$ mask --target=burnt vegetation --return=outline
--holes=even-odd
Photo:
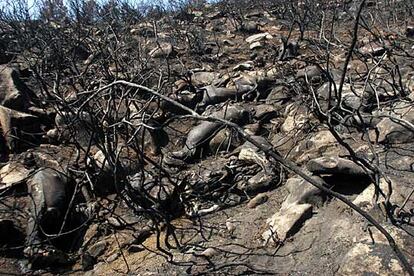
[[[224,0],[215,2],[179,0],[155,2],[72,0],[43,0],[30,7],[22,0],[6,2],[0,9],[0,273],[31,273],[38,270],[54,273],[81,273],[90,270],[98,274],[112,273],[207,274],[213,273],[252,274],[326,274],[357,275],[365,273],[413,275],[414,229],[413,145],[414,141],[414,4],[413,0],[355,1],[265,1]]]

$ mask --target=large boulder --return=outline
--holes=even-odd
[[[343,259],[340,268],[336,274],[340,275],[405,275],[405,272],[400,262],[395,255],[384,235],[374,228],[371,228],[368,234],[357,242],[346,254]],[[413,258],[414,246],[412,242],[412,237],[404,231],[394,226],[387,224],[383,226],[388,233],[393,237],[397,244],[404,253],[404,255],[408,258],[408,262],[412,264]]]

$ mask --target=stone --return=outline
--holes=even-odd
[[[281,127],[281,131],[285,133],[286,134],[288,134],[295,131],[299,131],[304,125],[308,120],[307,111],[303,110],[303,108],[297,106],[293,103],[286,107],[286,115],[285,120]]]
[[[289,194],[282,204],[281,209],[287,209],[290,205],[301,204],[313,204],[311,205],[317,204],[323,201],[322,195],[323,193],[321,190],[301,178],[293,177],[287,180],[285,185],[287,189],[290,193]],[[312,178],[320,180],[320,177],[313,176]]]
[[[308,161],[311,159],[316,158],[320,156],[329,152],[339,152],[339,147],[336,145],[338,144],[336,139],[329,130],[320,130],[310,138],[309,138],[296,148],[295,151],[302,156],[298,157],[298,162],[303,163]]]
[[[210,258],[215,256],[219,254],[219,253],[216,249],[212,248],[207,248],[207,249],[200,253],[200,255],[205,257]]]
[[[310,160],[307,164],[307,169],[314,174],[318,175],[323,174],[331,174],[336,175],[336,174],[353,176],[356,177],[369,177],[367,170],[350,160],[342,158],[336,157],[330,157],[326,156]]]
[[[192,85],[198,88],[198,87],[202,87],[210,85],[212,85],[214,81],[218,79],[219,75],[218,73],[214,72],[207,72],[202,71],[198,72],[195,72],[190,75],[190,80]]]
[[[232,235],[234,232],[236,228],[236,224],[233,222],[228,220],[227,222],[226,220],[226,227],[228,232]]]
[[[107,258],[106,261],[107,262],[112,262],[116,260],[120,255],[120,254],[121,253],[118,252],[114,253]]]
[[[383,234],[379,232],[376,228],[372,227],[367,235],[361,239],[347,252],[342,261],[337,275],[349,276],[347,275],[404,275],[406,274],[399,260],[398,260]],[[413,252],[414,248],[411,237],[405,232],[392,225],[386,224],[383,226],[388,233],[393,237],[396,243],[403,252],[408,252],[404,255],[411,259],[409,252]]]
[[[279,60],[285,60],[293,58],[299,55],[299,46],[297,42],[289,42],[286,46],[285,43],[282,43],[279,50]]]
[[[386,51],[386,48],[383,46],[379,44],[375,43],[369,43],[359,49],[360,52],[364,55],[372,56],[375,57],[383,55]]]
[[[259,49],[263,47],[262,43],[258,41],[251,43],[249,47],[251,50]]]
[[[376,126],[379,133],[378,140],[379,143],[384,143],[399,144],[412,142],[414,139],[414,127],[412,122],[414,122],[414,112],[410,112],[400,116],[395,116],[395,118],[383,118]]]
[[[2,190],[23,182],[24,182],[29,175],[31,171],[31,170],[26,169],[23,164],[16,162],[11,162],[3,166],[0,170],[0,190]]]
[[[187,136],[185,144],[181,151],[173,152],[166,156],[165,156],[164,160],[167,164],[172,165],[176,164],[176,160],[184,160],[184,161],[192,159],[203,145],[208,143],[214,136],[217,132],[223,128],[223,125],[219,122],[204,121],[191,129]],[[222,118],[241,125],[247,121],[249,114],[249,112],[240,106],[235,105],[233,106],[229,106],[228,108],[217,111],[207,115],[218,118]]]
[[[269,40],[273,38],[273,36],[267,32],[263,33],[261,33],[249,36],[245,41],[250,44],[257,42],[263,41],[265,40]]]
[[[13,152],[19,152],[24,150],[38,143],[41,138],[39,134],[41,132],[38,118],[36,116],[29,114],[10,109],[4,106],[0,106],[0,122],[2,133],[7,145],[8,149]]]
[[[149,55],[153,58],[166,58],[170,56],[173,52],[173,48],[172,44],[168,43],[163,43],[161,44],[149,52]]]
[[[374,184],[370,184],[369,186],[364,189],[362,193],[361,193],[354,199],[353,203],[358,206],[367,211],[373,209],[377,205],[382,203],[380,202],[385,202],[385,199],[380,195],[378,202],[376,203],[373,202],[374,197],[376,188]],[[403,203],[407,195],[404,195],[398,183],[392,182],[392,192],[390,200],[393,204],[401,206]],[[379,183],[379,188],[385,193],[383,194],[388,194],[389,189],[388,184],[382,177]]]
[[[243,63],[239,64],[234,67],[233,66],[233,71],[239,71],[252,70],[254,67],[254,65],[252,61],[250,61]]]
[[[0,65],[0,105],[12,109],[20,111],[27,111],[27,108],[32,105],[31,102],[35,97],[35,95],[25,84],[20,78],[18,71],[6,65]]]
[[[43,238],[41,234],[41,230],[51,234],[56,234],[60,231],[60,227],[65,217],[69,202],[72,197],[73,189],[72,191],[73,185],[72,179],[68,178],[64,173],[50,168],[46,168],[40,167],[27,181],[28,191],[31,197],[30,206],[30,214],[27,226],[27,254],[36,254],[37,256],[36,248]],[[52,255],[59,250],[52,247],[45,250]],[[39,224],[36,222],[39,217],[42,218]]]
[[[301,225],[304,221],[312,216],[312,205],[308,204],[293,204],[286,209],[282,209],[270,218],[267,221],[268,229],[262,235],[262,236],[266,243],[272,241],[278,242],[283,241],[287,238],[295,234],[299,229]]]
[[[279,86],[274,87],[268,95],[266,99],[266,104],[271,104],[275,105],[279,107],[278,109],[282,109],[282,104],[286,102],[291,99],[291,97],[287,88],[284,86],[279,85]]]
[[[268,200],[268,195],[265,193],[261,193],[257,195],[248,202],[247,207],[252,209],[264,203]]]
[[[254,107],[255,113],[254,115],[256,119],[263,121],[268,121],[271,119],[276,117],[279,113],[278,114],[278,110],[274,105],[268,104],[259,104]]]
[[[105,241],[101,241],[94,244],[87,250],[88,254],[94,258],[96,258],[103,254],[106,249],[107,245],[107,242]]]
[[[246,21],[248,22],[243,22],[242,27],[241,25],[241,30],[248,33],[255,33],[259,31],[259,26],[256,22],[252,21]]]
[[[60,136],[63,140],[70,140],[78,143],[82,146],[89,146],[90,141],[94,144],[95,131],[95,126],[92,121],[92,116],[87,112],[83,111],[78,113],[76,112],[68,112],[64,111],[58,113],[55,118],[55,125],[59,132]]]
[[[226,128],[225,129],[221,129],[212,139],[209,143],[209,148],[212,154],[216,154],[220,151],[227,151],[235,147],[232,144],[233,141],[234,143],[234,139],[232,139],[232,131]]]
[[[300,70],[296,73],[296,79],[302,79],[307,80],[312,83],[314,82],[318,82],[322,81],[323,75],[323,73],[318,66],[313,66],[315,65],[311,66],[308,66]]]

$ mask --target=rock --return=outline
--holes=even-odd
[[[232,141],[234,145],[234,139],[232,139],[232,131],[226,128],[221,130],[220,130],[213,138],[209,143],[209,148],[212,154],[216,154],[220,151],[226,151],[230,150],[235,147],[232,145]]]
[[[307,162],[312,159],[317,158],[322,155],[327,154],[337,155],[342,153],[341,147],[339,147],[336,139],[329,130],[321,130],[316,133],[310,138],[304,141],[298,146],[294,149],[294,153],[301,156],[297,157],[297,162],[302,163]],[[289,141],[286,142],[289,143]]]
[[[236,228],[236,226],[234,222],[230,221],[226,221],[226,227],[228,231],[231,235],[233,234]]]
[[[50,168],[39,168],[27,182],[29,192],[32,200],[30,202],[30,214],[27,226],[27,237],[26,242],[28,246],[27,251],[30,258],[32,254],[38,255],[36,248],[43,238],[41,234],[43,231],[47,233],[54,234],[58,233],[65,217],[68,205],[72,195],[74,185],[71,179],[61,172]],[[51,258],[61,255],[54,247],[46,248],[46,252],[51,254]],[[36,221],[40,216],[42,218],[39,224]]]
[[[119,163],[126,174],[132,174],[136,172],[141,168],[141,164],[135,152],[131,148],[119,146],[118,148],[113,150],[114,152],[119,153]],[[106,173],[111,173],[113,168],[109,163],[109,162],[106,158],[105,154],[100,150],[98,150],[93,157],[95,164],[99,170],[101,170]]]
[[[258,49],[263,47],[262,43],[258,41],[251,43],[249,47],[252,51],[253,50]]]
[[[268,195],[265,193],[261,193],[257,195],[252,199],[248,202],[247,207],[252,209],[264,203],[268,200]]]
[[[354,177],[369,177],[368,172],[358,165],[352,161],[343,158],[335,157],[322,157],[311,160],[307,163],[307,169],[314,174],[318,175],[325,174],[331,174],[336,175],[336,174],[353,176]]]
[[[219,75],[218,73],[214,72],[193,72],[190,77],[192,85],[198,88],[210,85],[212,85],[214,81],[218,79]]]
[[[266,104],[259,104],[254,107],[255,113],[255,118],[261,121],[268,121],[273,118],[275,118],[278,114],[278,110],[274,105]]]
[[[0,105],[0,119],[1,129],[8,148],[13,152],[19,152],[28,148],[39,142],[40,138],[40,128],[39,121],[37,117],[32,115],[14,110],[8,108]]]
[[[20,111],[27,111],[27,108],[32,105],[31,102],[35,98],[35,94],[30,90],[20,78],[18,71],[6,65],[0,65],[0,105],[12,109]]]
[[[280,109],[282,108],[282,104],[290,100],[292,98],[291,97],[287,88],[284,86],[279,85],[279,86],[274,87],[268,95],[266,99],[266,104],[271,104],[276,105]]]
[[[263,33],[257,34],[247,37],[245,41],[250,44],[257,42],[263,41],[265,40],[269,40],[273,38],[273,36],[267,32]]]
[[[259,31],[259,26],[256,22],[252,21],[246,21],[248,22],[243,22],[242,27],[241,25],[241,30],[248,33],[255,33]]]
[[[15,185],[21,183],[28,177],[31,170],[26,169],[23,164],[16,162],[11,162],[3,166],[0,170],[0,190],[2,190]]]
[[[358,206],[367,211],[371,210],[377,205],[381,204],[381,202],[385,202],[385,199],[380,195],[378,202],[374,203],[373,201],[375,194],[376,189],[374,184],[370,184],[369,186],[365,188],[363,192],[358,195],[354,200],[353,203]],[[393,182],[392,187],[392,192],[390,200],[393,204],[400,206],[402,205],[407,195],[404,195],[398,183]],[[379,183],[379,188],[385,193],[383,194],[388,194],[389,189],[388,184],[382,177]]]
[[[338,271],[338,275],[348,276],[349,275],[403,275],[407,272],[404,271],[402,265],[389,245],[385,237],[376,229],[372,226],[369,236],[368,234],[354,245],[346,254]],[[411,241],[413,239],[406,232],[390,225],[383,225],[383,226],[395,240],[402,252],[414,252],[414,247]],[[409,258],[413,258],[409,254],[405,254]]]
[[[219,122],[213,122],[205,121],[191,129],[187,136],[185,144],[182,150],[180,151],[170,153],[169,156],[165,156],[164,160],[167,164],[174,165],[176,160],[190,160],[196,155],[197,151],[201,149],[202,145],[207,144],[214,136],[218,131],[222,129],[223,125]],[[212,117],[222,118],[233,122],[239,124],[243,124],[247,121],[249,116],[249,112],[243,108],[239,106],[229,106],[228,108],[217,111],[211,114]]]
[[[153,58],[166,58],[170,56],[173,52],[173,48],[172,44],[168,43],[163,43],[161,44],[149,52],[149,55]]]
[[[299,131],[300,129],[304,127],[305,123],[309,120],[308,112],[302,107],[297,106],[293,103],[286,107],[286,117],[284,122],[281,127],[281,131],[287,134],[295,131]]]
[[[277,182],[279,178],[278,174],[270,170],[268,171],[264,171],[262,170],[249,179],[245,185],[241,187],[246,193],[250,194],[254,194],[258,192],[265,191],[266,191],[272,188]]]
[[[289,42],[286,46],[283,42],[279,50],[279,60],[285,60],[293,58],[299,55],[299,46],[297,42]]]
[[[322,196],[323,192],[319,189],[303,179],[294,177],[287,180],[285,185],[290,193],[287,197],[282,204],[281,209],[287,209],[290,205],[301,204],[313,204],[311,205],[320,204],[324,200]],[[314,176],[312,178],[320,180],[322,179],[318,177]]]
[[[268,225],[269,230],[265,231],[262,236],[266,243],[273,241],[278,242],[283,241],[287,238],[295,234],[299,230],[300,226],[304,221],[312,216],[312,205],[308,204],[293,204],[286,209],[282,209],[266,221]]]
[[[215,256],[219,254],[219,253],[216,249],[212,248],[207,248],[207,249],[200,253],[200,255],[205,257],[210,258]]]
[[[74,141],[78,143],[82,146],[88,146],[92,139],[92,146],[94,143],[94,138],[96,134],[95,126],[92,121],[92,116],[87,112],[83,111],[78,113],[74,112],[68,112],[64,111],[57,114],[55,120],[55,125],[59,132],[60,136],[63,140],[69,140]]]
[[[94,244],[87,250],[88,254],[94,258],[96,258],[103,254],[106,249],[107,245],[107,242],[105,241],[101,241]]]
[[[394,115],[395,119],[391,118],[383,118],[376,126],[379,132],[378,141],[380,143],[388,143],[393,144],[408,143],[413,141],[414,137],[414,129],[412,128],[412,124],[414,121],[414,112],[408,112],[402,116]],[[407,120],[408,124],[405,122]]]
[[[233,71],[239,71],[252,70],[254,67],[254,65],[252,61],[250,61],[243,63],[239,64],[233,68]]]
[[[118,252],[114,253],[107,258],[106,261],[107,262],[112,262],[116,260],[120,255],[120,254],[121,253]]]
[[[359,51],[364,55],[372,56],[375,57],[383,55],[386,51],[386,48],[382,45],[375,43],[368,43],[368,44],[360,48]]]
[[[308,66],[300,70],[296,73],[296,79],[300,79],[307,80],[311,83],[319,82],[322,81],[323,77],[323,73],[318,66],[313,66]]]

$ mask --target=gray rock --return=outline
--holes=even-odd
[[[107,245],[107,242],[105,241],[100,241],[91,246],[87,251],[91,257],[96,258],[103,254],[106,249]]]
[[[265,193],[261,193],[257,195],[248,202],[247,207],[252,209],[264,203],[268,200],[268,195]]]
[[[246,42],[250,44],[257,42],[263,41],[265,40],[269,40],[273,38],[273,36],[267,32],[263,33],[257,34],[247,37],[249,38],[246,38]]]
[[[299,229],[301,225],[304,221],[312,216],[312,205],[308,204],[293,204],[284,209],[282,209],[270,218],[267,221],[268,229],[262,234],[263,240],[264,238],[266,244],[273,241],[276,243],[284,241],[287,238],[295,234]]]
[[[35,94],[30,90],[20,78],[18,71],[6,65],[0,65],[0,105],[8,108],[13,109],[20,111],[27,111],[27,108],[33,105],[31,101],[35,98]]]
[[[163,43],[161,44],[149,52],[149,55],[153,58],[166,58],[170,56],[173,52],[173,46],[169,43]]]
[[[92,141],[92,146],[94,143],[94,139],[96,131],[95,126],[92,121],[92,116],[87,112],[82,111],[78,113],[74,112],[68,112],[64,111],[57,114],[55,120],[55,125],[59,132],[60,136],[63,140],[69,140],[74,141],[78,143],[83,146],[88,146],[91,139]]]
[[[4,138],[8,147],[10,151],[15,152],[19,152],[39,143],[40,137],[40,128],[39,121],[37,117],[32,115],[14,110],[8,108],[0,105],[0,122]]]
[[[307,169],[314,174],[320,175],[321,174],[331,174],[335,175],[336,174],[353,176],[358,177],[368,177],[369,175],[366,170],[365,170],[360,166],[352,161],[343,158],[335,157],[322,157],[311,160],[307,163]]]
[[[351,275],[404,275],[406,274],[399,260],[395,256],[385,237],[376,229],[372,227],[368,234],[353,245],[343,258],[342,263],[338,271],[338,275],[350,276]],[[405,232],[392,225],[382,225],[386,230],[394,239],[400,249],[404,252],[412,252],[412,238]]]
[[[323,72],[318,68],[320,67],[316,66],[312,65],[314,66],[308,66],[300,70],[296,73],[296,79],[306,79],[311,82],[316,81],[321,81],[323,77]]]
[[[301,178],[289,178],[285,185],[290,193],[289,195],[282,204],[282,208],[285,208],[293,204],[310,204],[314,205],[315,204],[319,205],[323,200],[322,195],[323,195],[322,191]],[[314,176],[312,177],[316,179],[321,180],[321,178]]]
[[[212,248],[207,248],[207,249],[200,253],[200,255],[205,257],[210,258],[215,256],[219,254],[219,253],[216,249]]]
[[[24,165],[18,162],[11,162],[3,166],[0,170],[0,191],[4,189],[15,185],[23,182],[29,175],[31,171],[25,168]]]
[[[251,33],[255,33],[259,31],[259,24],[256,23],[258,22],[250,21],[246,21],[248,22],[243,22],[242,27],[241,25],[241,30],[245,32]]]
[[[174,152],[166,156],[165,160],[169,164],[174,165],[173,159],[186,160],[190,160],[196,153],[199,148],[204,144],[208,143],[214,136],[219,131],[223,128],[223,124],[219,122],[214,122],[204,121],[192,129],[190,131],[187,136],[186,142],[182,150],[178,152]],[[223,118],[230,121],[234,122],[238,124],[242,124],[247,121],[249,112],[239,106],[232,106],[218,111],[211,114],[212,117]]]

